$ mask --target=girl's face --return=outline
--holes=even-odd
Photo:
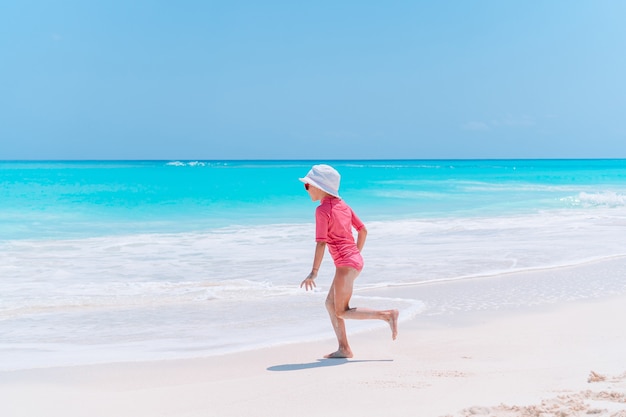
[[[314,186],[310,184],[307,183],[304,185],[312,201],[318,201],[325,197],[327,193]]]

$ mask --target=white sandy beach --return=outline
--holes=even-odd
[[[35,416],[91,417],[218,416],[418,416],[422,417],[461,416],[626,416],[626,327],[622,324],[626,313],[626,294],[506,310],[486,310],[463,314],[427,316],[418,314],[415,318],[401,321],[399,338],[394,343],[385,324],[375,330],[349,336],[356,357],[349,360],[324,360],[319,358],[335,349],[334,339],[308,343],[287,345],[208,358],[25,370],[0,373],[0,415],[10,417]],[[384,296],[423,299],[425,286],[408,286],[374,291]],[[562,275],[602,270],[602,262],[590,268],[563,268],[557,272]],[[622,270],[626,261],[621,259],[621,268],[608,268],[615,274]],[[525,274],[545,274],[545,270]]]

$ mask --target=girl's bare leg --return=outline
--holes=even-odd
[[[351,358],[353,355],[348,342],[345,327],[345,323],[344,319],[355,319],[359,320],[372,319],[380,319],[388,322],[391,328],[393,341],[396,339],[398,330],[398,318],[399,312],[396,310],[373,310],[361,308],[350,308],[349,303],[352,295],[354,280],[359,276],[359,271],[353,268],[347,267],[337,267],[335,276],[326,301],[326,306],[328,311],[339,343],[339,347],[337,351],[325,356],[327,358]]]
[[[335,310],[335,289],[334,291],[335,283],[333,281],[326,300],[326,305],[338,342],[339,347],[337,351],[327,355],[325,355],[325,358],[350,358],[354,356],[348,343],[344,319],[336,315]]]

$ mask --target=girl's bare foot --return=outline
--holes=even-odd
[[[392,310],[390,313],[390,317],[388,321],[390,325],[392,333],[392,340],[396,340],[398,332],[398,323],[399,311],[397,310]]]
[[[324,358],[331,359],[352,358],[353,354],[351,350],[347,351],[340,349],[330,354],[325,355]]]

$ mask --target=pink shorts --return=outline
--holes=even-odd
[[[335,260],[335,267],[350,267],[360,271],[364,268],[364,262],[362,257],[360,253],[356,253],[351,256],[340,259]]]

